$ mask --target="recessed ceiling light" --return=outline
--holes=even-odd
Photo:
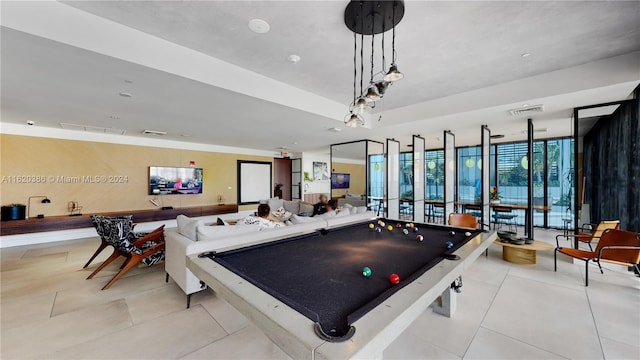
[[[333,127],[326,130],[329,130],[327,131],[334,132],[341,132],[342,130],[341,128]]]
[[[186,134],[180,134],[181,137],[189,137],[192,135]]]
[[[259,19],[255,18],[257,19],[252,19],[248,22],[248,26],[251,31],[261,34],[266,33],[270,30],[270,26],[265,20]]]
[[[120,92],[119,95],[123,97],[131,98],[132,96],[132,94],[130,93],[124,92]]]
[[[294,64],[295,64],[301,60],[300,56],[295,54],[292,54],[287,57],[287,59],[288,61]]]
[[[133,81],[128,79],[125,79],[124,82],[127,83],[133,83]]]
[[[33,126],[35,125],[35,121],[34,121],[28,120],[30,121],[26,121],[26,124],[29,126]]]
[[[523,107],[528,107],[529,105],[530,104],[526,103],[521,106]]]
[[[523,58],[526,58],[530,56],[531,56],[531,54],[527,52],[528,53],[525,53],[521,54],[522,59]]]
[[[121,117],[116,115],[110,115],[109,118],[112,119],[116,119],[114,120],[121,119]]]
[[[295,141],[291,144],[296,145],[299,143],[296,141]]]

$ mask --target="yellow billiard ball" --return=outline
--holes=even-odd
[[[374,224],[370,223],[372,224],[369,224],[369,228],[372,229],[374,229],[375,225],[374,227]]]
[[[394,229],[392,225],[388,225],[387,229],[390,231],[394,231],[392,230]]]

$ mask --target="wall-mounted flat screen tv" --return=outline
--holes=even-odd
[[[201,194],[203,189],[203,169],[192,167],[171,167],[149,166],[149,195],[192,194]]]
[[[332,173],[331,178],[331,188],[334,189],[345,189],[349,188],[350,182],[350,174],[346,173]]]

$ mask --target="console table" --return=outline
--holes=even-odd
[[[177,208],[164,210],[156,209],[138,210],[85,214],[77,216],[52,216],[41,218],[31,218],[24,220],[1,221],[0,226],[0,236],[74,229],[93,227],[90,217],[92,215],[117,216],[132,215],[134,222],[139,223],[174,219],[181,214],[191,217],[225,214],[238,212],[238,208],[237,204],[225,204],[221,205],[211,205]]]

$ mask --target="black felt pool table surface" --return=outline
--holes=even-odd
[[[386,229],[379,233],[369,228],[371,221],[302,236],[215,254],[214,260],[319,324],[327,334],[340,336],[348,331],[350,324],[410,282],[441,261],[445,261],[442,256],[451,253],[481,232],[473,230],[471,236],[465,236],[466,229],[454,229],[455,236],[448,235],[452,228],[432,225],[416,224],[418,232],[410,231],[408,236],[395,226],[400,223],[406,229],[406,222],[381,219],[387,224],[395,227],[391,232]],[[398,274],[401,280],[398,285],[391,284],[388,276],[393,273]],[[361,275],[364,266],[371,268],[373,274],[368,278]],[[448,241],[455,243],[452,249],[445,248]],[[418,233],[424,236],[423,242],[417,240]]]

